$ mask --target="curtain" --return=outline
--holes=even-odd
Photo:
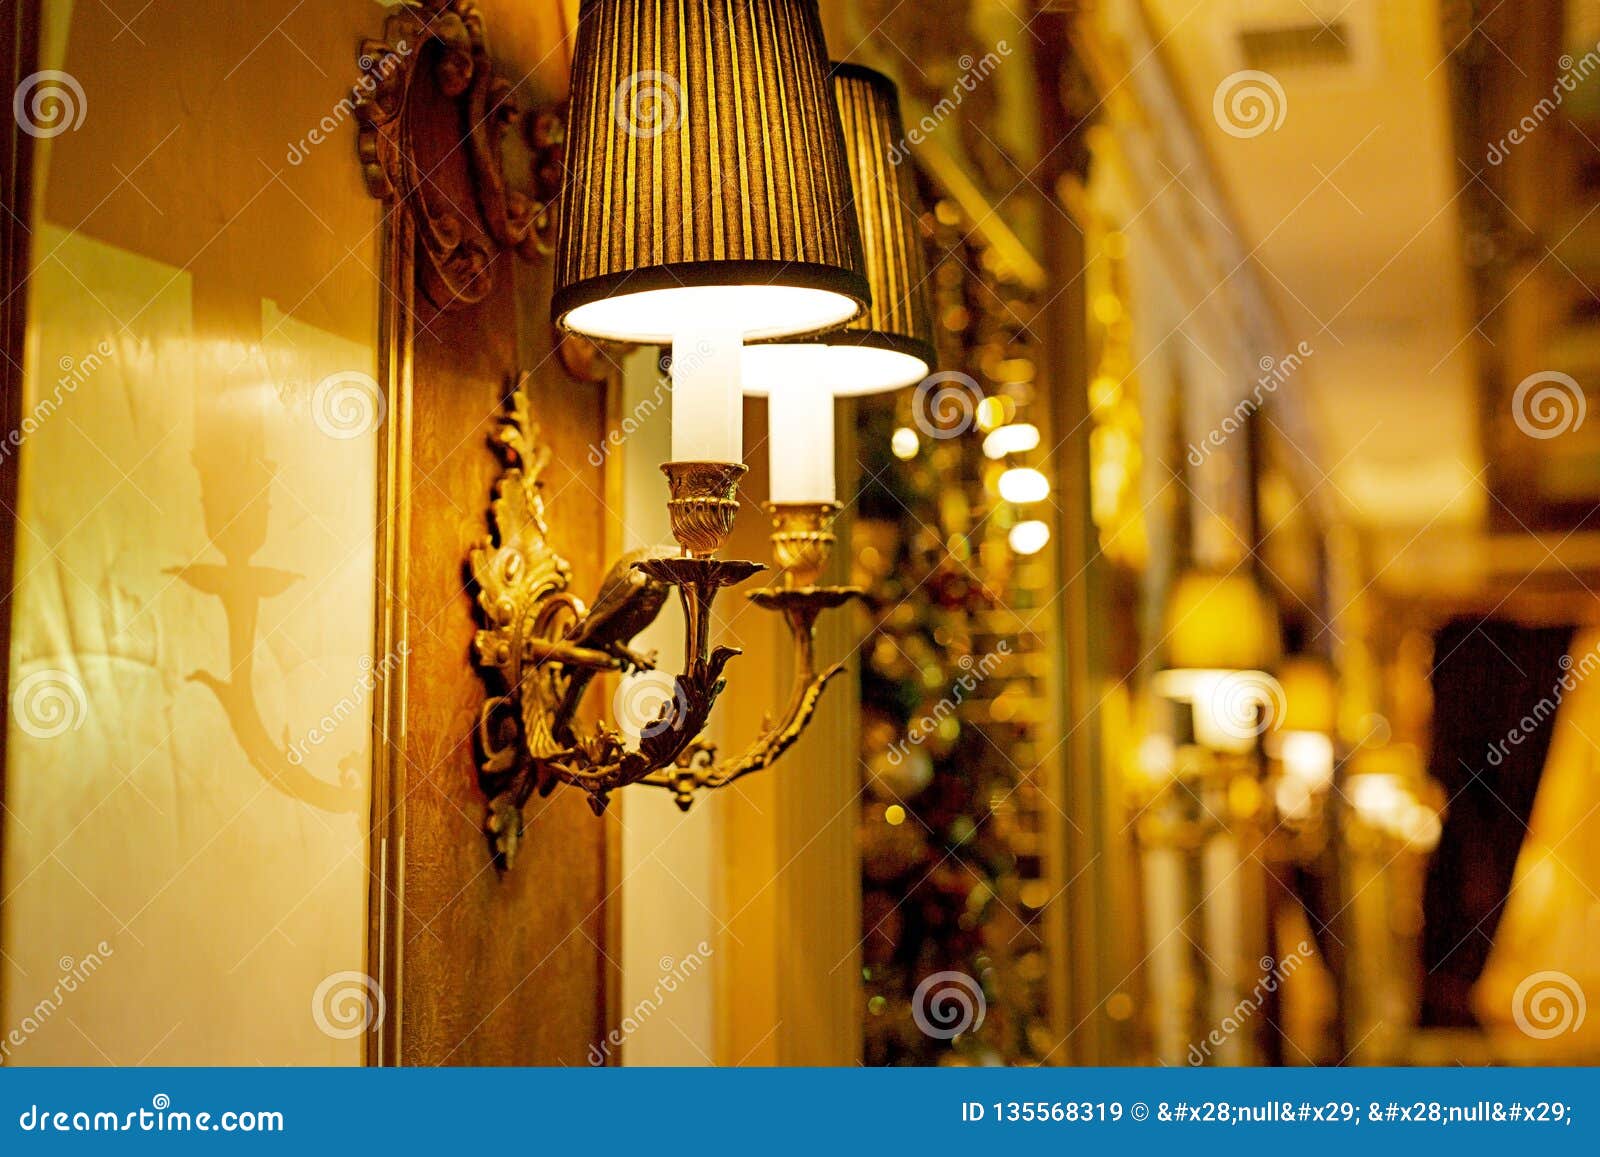
[[[1463,1027],[1477,1025],[1470,994],[1483,972],[1502,915],[1555,728],[1553,717],[1562,695],[1572,628],[1529,628],[1510,623],[1458,619],[1437,632],[1433,673],[1434,729],[1430,774],[1446,789],[1448,802],[1440,844],[1430,865],[1424,895],[1421,1022],[1424,1027]]]

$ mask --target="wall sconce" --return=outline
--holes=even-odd
[[[1250,576],[1240,569],[1225,574],[1192,569],[1174,581],[1165,610],[1164,627],[1168,653],[1168,667],[1157,673],[1152,686],[1158,695],[1189,706],[1193,714],[1193,732],[1200,745],[1222,754],[1245,755],[1255,753],[1259,737],[1282,724],[1286,707],[1283,688],[1267,669],[1277,665],[1282,650],[1276,609]]]
[[[483,618],[475,649],[491,690],[478,724],[481,780],[491,801],[487,829],[497,855],[509,864],[522,832],[524,803],[562,783],[583,789],[599,815],[617,788],[639,783],[671,790],[686,810],[698,790],[721,787],[776,760],[802,734],[828,681],[844,667],[815,671],[814,626],[819,615],[862,592],[815,585],[834,542],[831,395],[904,386],[925,377],[933,361],[922,252],[909,183],[879,153],[900,136],[892,86],[876,74],[843,66],[830,78],[816,0],[746,0],[737,6],[643,6],[622,0],[584,0],[577,32],[555,271],[554,321],[568,331],[603,340],[671,345],[673,461],[663,464],[677,557],[624,556],[611,567],[592,608],[569,593],[570,568],[550,545],[540,475],[550,458],[519,386],[495,440],[505,464],[490,511],[494,535],[471,554]],[[773,546],[784,584],[751,595],[757,605],[784,615],[796,645],[796,682],[783,715],[741,754],[724,761],[700,738],[736,649],[710,645],[711,610],[717,593],[766,568],[760,564],[716,557],[733,525],[743,464],[741,381],[754,371],[744,342],[805,337],[805,378],[778,381],[774,414],[805,417],[774,443]],[[628,645],[657,615],[676,588],[686,619],[685,662],[672,696],[630,749],[613,726],[579,727],[577,709],[597,674],[651,669]],[[863,262],[860,225],[851,190],[880,231]]]
[[[1286,707],[1279,729],[1268,737],[1267,754],[1273,759],[1277,774],[1273,792],[1279,814],[1289,825],[1310,825],[1321,819],[1323,803],[1334,781],[1338,762],[1334,739],[1338,710],[1338,686],[1331,666],[1319,658],[1302,655],[1286,659],[1278,672]]]
[[[834,398],[885,392],[913,385],[927,377],[935,362],[926,255],[919,229],[919,194],[909,172],[891,162],[888,149],[904,137],[896,88],[886,75],[857,65],[834,64],[830,83],[839,112],[871,296],[869,311],[844,328],[804,342],[787,341],[752,344],[743,350],[742,383],[745,393],[768,398],[772,548],[783,578],[783,587],[751,593],[756,606],[783,614],[797,650],[795,677],[787,706],[774,724],[736,759],[720,762],[704,751],[688,764],[649,780],[673,790],[681,807],[688,807],[696,790],[721,787],[774,762],[801,735],[827,683],[844,668],[842,662],[819,674],[814,661],[814,626],[821,613],[864,595],[859,588],[816,585],[836,542],[832,527],[841,508],[835,491]]]

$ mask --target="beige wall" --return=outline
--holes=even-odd
[[[384,11],[365,0],[241,5],[199,15],[185,6],[150,6],[125,26],[103,5],[47,0],[43,67],[66,70],[83,88],[84,122],[39,149],[24,411],[37,417],[23,442],[0,897],[0,1038],[11,1063],[359,1063],[362,1039],[348,1033],[365,958],[371,678],[372,657],[376,435],[373,426],[379,210],[362,189],[344,97],[354,76],[357,41],[380,30]],[[296,165],[289,153],[325,115],[343,122]]]

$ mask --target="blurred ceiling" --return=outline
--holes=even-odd
[[[1465,173],[1459,170],[1451,126],[1448,67],[1442,62],[1440,14],[1435,0],[1144,0],[1155,35],[1233,205],[1234,219],[1281,317],[1288,342],[1307,341],[1315,351],[1303,373],[1317,430],[1319,467],[1356,526],[1367,534],[1381,583],[1407,586],[1418,544],[1437,545],[1428,581],[1467,588],[1479,582],[1490,502],[1479,410],[1474,325],[1459,200]]]

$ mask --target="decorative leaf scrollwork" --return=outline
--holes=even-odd
[[[473,0],[440,0],[429,7],[395,11],[387,20],[384,39],[363,41],[360,60],[362,76],[353,93],[353,110],[361,125],[359,149],[369,193],[408,212],[415,226],[421,284],[428,299],[440,309],[482,301],[492,288],[491,263],[504,250],[532,259],[551,251],[561,179],[560,155],[565,145],[565,119],[559,110],[523,111],[512,98],[512,84],[495,75],[488,55],[482,14]],[[506,131],[519,125],[531,158],[528,192],[521,191],[507,178],[503,152]],[[470,197],[451,196],[445,172],[464,162]]]
[[[550,457],[530,416],[526,392],[519,385],[492,441],[504,464],[490,504],[491,535],[470,552],[469,564],[481,617],[473,652],[490,690],[477,724],[481,785],[491,801],[486,828],[496,853],[509,867],[523,831],[523,807],[536,791],[545,795],[561,782],[584,790],[596,814],[603,813],[612,792],[674,765],[702,731],[725,684],[724,669],[739,650],[709,646],[710,605],[718,591],[763,569],[759,564],[706,558],[657,558],[643,552],[624,556],[610,570],[591,608],[569,592],[571,568],[549,543],[542,476]],[[685,670],[674,680],[674,695],[631,749],[616,729],[604,723],[582,730],[574,722],[584,694],[599,673],[653,669],[654,658],[634,652],[628,644],[659,615],[671,588],[678,588],[688,626]]]

